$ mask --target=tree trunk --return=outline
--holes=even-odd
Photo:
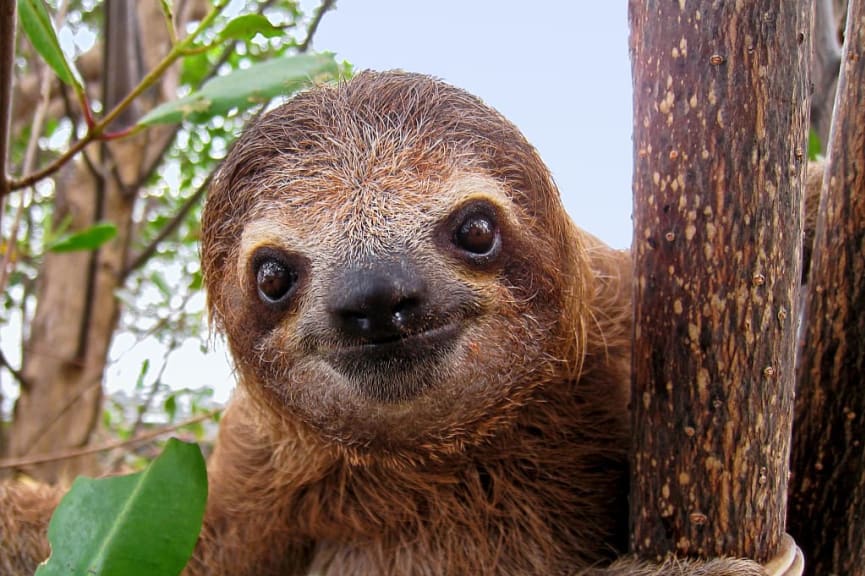
[[[865,388],[861,382],[865,367],[865,185],[865,0],[850,0],[847,27],[824,182],[806,304],[806,321],[800,346],[795,434],[790,491],[790,531],[805,553],[809,574],[865,575],[865,417]]]
[[[792,419],[797,287],[800,275],[801,202],[805,173],[810,86],[811,2],[804,0],[755,0],[750,2],[630,0],[631,52],[634,79],[635,315],[633,368],[634,448],[631,502],[632,550],[647,560],[673,553],[690,556],[737,555],[765,561],[775,553],[784,528],[790,428]]]
[[[102,220],[117,225],[118,235],[96,252],[47,253],[40,271],[37,304],[22,364],[23,383],[10,430],[9,455],[15,457],[51,452],[85,445],[98,422],[101,409],[102,382],[109,348],[120,310],[115,294],[123,279],[132,227],[132,211],[138,192],[135,186],[147,157],[155,150],[161,150],[166,137],[166,130],[152,130],[133,138],[106,144],[92,144],[84,153],[97,167],[89,167],[81,156],[56,181],[55,222],[71,216],[71,230],[84,229]],[[139,28],[147,30],[146,48],[153,52],[156,47],[159,56],[168,51],[168,38],[158,3],[127,0],[108,0],[106,4],[103,91],[104,110],[112,108],[142,77],[142,67],[155,64],[143,58],[139,38]],[[52,482],[70,478],[91,466],[87,461],[75,458],[28,468],[26,472],[40,479]],[[126,125],[134,119],[125,118]]]

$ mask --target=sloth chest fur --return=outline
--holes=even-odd
[[[246,503],[254,502],[258,505],[248,509],[243,502],[224,503],[225,523],[257,537],[262,556],[256,559],[250,547],[245,550],[251,573],[261,574],[262,565],[285,566],[287,560],[273,555],[291,555],[302,549],[308,574],[521,574],[555,573],[563,566],[587,566],[613,557],[625,508],[621,496],[625,473],[622,453],[598,451],[598,438],[587,438],[584,431],[560,428],[558,439],[542,435],[536,430],[524,430],[501,441],[511,447],[508,452],[495,445],[456,462],[397,470],[371,465],[362,466],[331,462],[317,479],[300,479],[294,484],[273,485],[287,470],[261,467],[243,474],[245,487],[230,492],[243,495]],[[266,534],[261,528],[262,517],[271,517]],[[307,462],[306,473],[316,466]],[[273,574],[288,573],[279,567]]]
[[[546,469],[537,462],[521,462],[507,466],[468,465],[459,476],[417,479],[423,485],[408,491],[397,478],[362,478],[356,488],[349,483],[342,498],[329,499],[330,509],[307,508],[305,513],[311,515],[309,536],[315,543],[310,574],[411,574],[426,575],[463,573],[494,574],[554,573],[564,565],[587,565],[610,558],[613,548],[587,547],[586,543],[614,542],[617,529],[614,520],[618,515],[616,497],[587,473],[582,487],[574,488],[562,475],[580,473],[574,468]],[[589,506],[584,496],[591,492],[605,502],[606,506]],[[609,483],[611,469],[605,466]]]

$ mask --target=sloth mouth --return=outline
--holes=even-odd
[[[435,384],[440,361],[455,349],[463,328],[457,324],[448,324],[420,332],[396,335],[363,342],[351,343],[331,348],[324,353],[324,357],[330,366],[352,383],[361,393],[376,400],[387,402],[410,400]]]
[[[330,352],[338,356],[347,355],[357,355],[371,359],[383,358],[388,356],[413,357],[420,357],[434,351],[439,347],[455,340],[462,330],[455,324],[448,324],[416,333],[396,334],[338,347]]]

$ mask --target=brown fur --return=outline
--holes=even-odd
[[[629,255],[608,248],[570,223],[544,163],[513,125],[467,93],[426,77],[401,73],[364,73],[346,83],[303,93],[249,127],[221,168],[209,197],[203,220],[202,257],[213,319],[228,337],[242,385],[224,421],[211,469],[212,487],[204,534],[188,574],[445,574],[573,574],[611,561],[626,544],[626,467],[631,275]],[[446,361],[385,382],[355,379],[329,366],[328,351],[344,344],[328,325],[327,301],[345,270],[405,259],[430,287],[430,306],[443,320],[428,320],[425,330],[453,320],[462,331]],[[502,235],[502,254],[489,266],[474,266],[456,259],[440,241],[439,229],[460,206],[479,198],[495,206]],[[254,255],[262,246],[291,254],[301,271],[291,304],[277,312],[261,304],[255,292]],[[745,560],[648,568],[624,561],[604,574],[759,574],[760,567]]]
[[[62,494],[61,490],[33,483],[20,481],[13,483],[0,483],[0,574],[9,576],[32,575],[37,564],[48,556],[49,550],[46,534],[50,517]]]
[[[226,333],[241,382],[221,425],[216,450],[209,464],[210,493],[203,531],[186,576],[280,576],[311,573],[336,575],[587,574],[598,576],[756,576],[765,572],[751,561],[671,562],[658,566],[618,559],[627,542],[628,375],[630,367],[631,259],[576,228],[566,216],[546,166],[513,125],[467,93],[422,75],[363,73],[344,85],[311,89],[247,128],[218,173],[203,216],[202,260],[213,321]],[[396,262],[424,280],[427,312],[409,335],[448,328],[446,353],[419,340],[420,359],[403,372],[386,363],[348,375],[332,361],[353,344],[329,325],[330,304],[349,271]],[[5,574],[29,574],[47,550],[42,534],[56,495],[0,485],[0,566]],[[501,254],[482,264],[468,262],[451,248],[450,221],[473,201],[493,206],[501,235]],[[255,293],[255,256],[262,249],[288,254],[299,272],[296,292],[284,307],[265,306]],[[415,355],[415,344],[396,347],[398,355]]]

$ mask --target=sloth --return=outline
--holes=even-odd
[[[700,575],[799,574],[802,565],[794,543],[786,539],[780,557],[765,567],[747,560],[675,561],[657,567],[618,557],[628,544],[627,517],[632,262],[628,252],[614,250],[575,226],[566,214],[548,169],[517,128],[477,98],[431,77],[401,72],[365,72],[344,83],[310,89],[258,119],[247,128],[217,173],[203,212],[201,255],[212,322],[226,335],[237,369],[240,385],[224,418],[210,466],[211,492],[203,531],[188,575],[379,574],[631,574]]]
[[[670,560],[654,566],[623,555],[629,539],[627,518],[632,264],[629,253],[612,249],[574,225],[565,212],[548,169],[517,128],[477,98],[431,77],[401,72],[364,72],[345,82],[311,88],[248,125],[215,176],[202,217],[201,257],[211,321],[227,338],[240,382],[223,418],[209,468],[209,494],[203,529],[185,576],[402,575],[801,576],[803,559],[794,542],[786,536],[778,556],[764,567],[748,559]],[[0,567],[4,574],[29,574],[47,552],[44,530],[59,493],[39,487],[0,485]]]

